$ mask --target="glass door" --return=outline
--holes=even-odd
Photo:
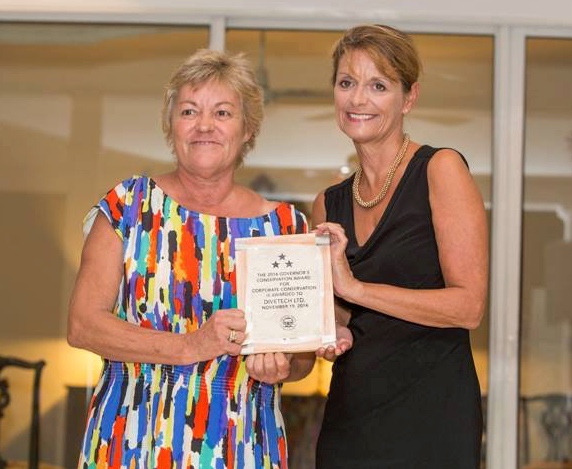
[[[330,50],[342,33],[338,31],[302,31],[267,29],[228,29],[226,36],[226,48],[234,52],[246,52],[256,67],[267,97],[265,118],[255,151],[248,155],[239,175],[242,181],[270,198],[291,200],[309,214],[312,201],[320,190],[350,175],[354,169],[355,156],[352,144],[336,127],[332,101]],[[417,46],[424,66],[419,103],[407,118],[406,127],[414,140],[436,146],[449,146],[457,149],[467,158],[471,171],[479,186],[488,209],[491,202],[493,75],[494,37],[483,35],[423,34],[410,31]],[[330,363],[320,360],[310,376],[299,382],[284,385],[286,419],[296,414],[295,410],[316,420],[309,426],[303,416],[295,417],[296,424],[315,434],[319,427],[320,409],[301,396],[320,402],[320,397],[327,393],[330,377]],[[487,312],[480,327],[471,333],[475,361],[485,403],[488,390],[488,363],[489,317]],[[303,442],[304,457],[300,456],[297,445],[299,432],[293,431],[290,440],[290,450],[293,457],[292,467],[296,469],[299,460],[310,461],[313,455],[312,435]]]
[[[175,66],[198,47],[208,47],[209,26],[186,26],[69,24],[1,23],[0,28],[0,207],[3,217],[0,239],[0,256],[3,266],[0,281],[3,320],[0,329],[0,355],[32,360],[44,359],[47,363],[42,376],[41,401],[41,455],[43,461],[71,467],[77,464],[78,447],[85,422],[86,389],[92,387],[101,367],[100,357],[68,346],[66,340],[67,305],[79,262],[82,243],[82,220],[87,211],[105,192],[121,180],[133,174],[167,170],[172,164],[172,155],[163,140],[160,124],[163,88]],[[28,449],[29,404],[26,400],[30,386],[24,373],[8,375],[12,400],[2,419],[0,454],[7,460],[25,460]]]
[[[572,300],[572,94],[572,39],[544,38],[528,38],[526,45],[526,94],[523,229],[521,320],[520,391],[520,467],[530,469],[545,467],[572,468]]]

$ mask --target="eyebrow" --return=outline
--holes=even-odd
[[[220,101],[215,103],[215,107],[217,107],[223,105],[228,105],[232,107],[236,107],[235,106],[231,101]],[[196,106],[198,106],[197,102],[193,100],[185,99],[180,101],[179,100],[179,104],[185,104],[183,103],[190,104]]]
[[[390,77],[383,74],[377,74],[379,75],[375,75],[368,80],[369,82],[373,82],[380,81],[385,82],[389,81],[390,82],[395,82]],[[336,75],[336,79],[340,78],[341,77],[348,77],[355,78],[355,75],[350,71],[339,71]]]

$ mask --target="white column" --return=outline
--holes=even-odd
[[[493,161],[493,186],[491,254],[491,302],[489,362],[489,374],[487,448],[487,469],[516,469],[518,462],[519,333],[521,262],[522,189],[525,79],[525,33],[519,28],[501,27],[495,38],[495,65]]]

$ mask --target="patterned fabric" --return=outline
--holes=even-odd
[[[261,383],[248,377],[243,358],[224,355],[211,360],[183,366],[117,362],[105,360],[101,378],[95,389],[88,415],[87,427],[80,458],[79,468],[287,468],[286,444],[283,420],[280,410],[280,387]],[[236,288],[234,266],[234,239],[239,237],[266,236],[307,232],[306,218],[290,204],[282,203],[271,213],[254,218],[225,218],[190,211],[173,200],[149,177],[134,177],[124,181],[109,192],[90,213],[92,220],[99,210],[107,217],[124,245],[124,274],[114,312],[119,318],[144,328],[181,333],[196,331],[216,310],[236,307]]]

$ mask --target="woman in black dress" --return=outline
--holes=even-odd
[[[418,75],[421,65],[414,45],[408,35],[387,26],[365,25],[349,29],[337,43],[333,55],[333,78],[337,125],[354,142],[360,165],[353,176],[319,194],[314,204],[313,219],[319,231],[331,233],[335,293],[340,307],[336,318],[353,333],[353,348],[335,359],[331,385],[317,448],[317,469],[353,468],[422,469],[473,469],[479,466],[482,423],[480,392],[469,340],[469,330],[478,327],[485,309],[488,279],[488,237],[483,200],[463,157],[451,148],[435,148],[413,142],[404,131],[404,116],[413,108],[419,93]],[[341,351],[330,348],[317,354],[333,360]]]

